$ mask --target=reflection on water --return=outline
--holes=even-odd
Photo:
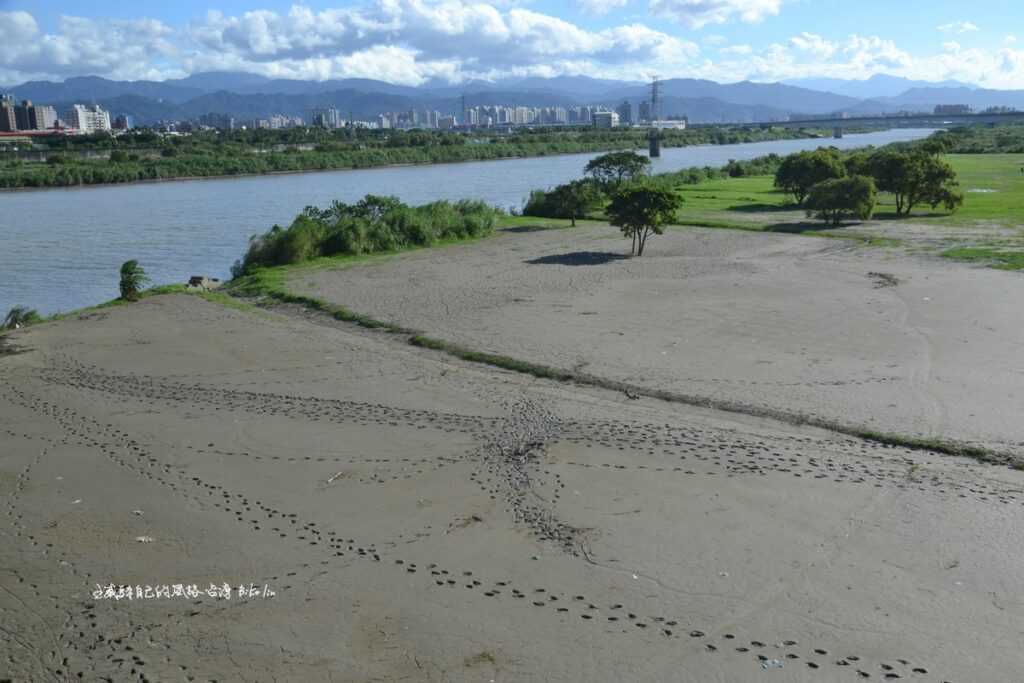
[[[530,190],[559,184],[580,176],[590,154],[538,158],[255,177],[8,193],[0,195],[0,315],[16,304],[29,305],[44,314],[86,306],[117,297],[118,266],[128,258],[138,259],[156,283],[183,282],[192,274],[226,278],[232,262],[241,256],[251,235],[265,231],[275,223],[286,224],[307,205],[325,205],[334,200],[353,201],[368,193],[393,194],[413,205],[439,199],[476,198],[501,207],[521,207]],[[653,165],[654,173],[695,166],[722,166],[732,159],[747,159],[771,153],[785,154],[826,144],[847,148],[921,138],[930,134],[929,130],[904,129],[844,137],[839,140],[800,140],[665,149]]]

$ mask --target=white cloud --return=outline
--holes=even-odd
[[[838,48],[836,44],[825,39],[818,35],[811,33],[805,32],[790,39],[790,43],[799,50],[810,53],[821,59],[825,60],[830,58],[834,55]]]
[[[54,79],[91,74],[122,79],[160,79],[211,70],[244,71],[274,77],[310,79],[361,77],[413,85],[434,79],[456,83],[469,79],[572,74],[640,80],[657,73],[664,78],[693,77],[732,82],[745,79],[767,81],[813,76],[862,79],[877,72],[926,80],[956,79],[996,88],[1024,88],[1024,53],[1009,39],[986,48],[969,48],[951,42],[930,52],[910,54],[893,40],[863,35],[840,36],[803,32],[769,45],[732,44],[716,33],[700,38],[708,53],[693,42],[638,21],[595,30],[514,3],[498,6],[477,0],[364,0],[370,4],[318,11],[299,5],[285,12],[257,11],[229,15],[213,11],[177,28],[151,19],[107,20],[60,17],[53,32],[44,31],[29,12],[0,12],[0,83],[13,84],[36,78]],[[732,21],[754,21],[779,11],[781,0],[656,0],[686,11],[675,18],[692,25]]]
[[[711,24],[724,24],[737,19],[746,23],[755,23],[779,13],[783,0],[649,0],[650,12],[696,29]]]
[[[971,22],[967,21],[956,21],[938,26],[936,30],[949,33],[962,34],[970,32],[975,32],[980,30],[978,26]]]
[[[600,16],[606,14],[615,9],[624,7],[628,4],[629,0],[577,0],[577,4],[585,11],[591,14]]]
[[[1017,37],[1014,35],[1007,35],[1004,39],[1004,44],[1009,45],[1015,44],[1017,41]]]
[[[942,43],[944,49],[949,52],[957,52],[961,50],[961,45],[955,41],[949,41]]]

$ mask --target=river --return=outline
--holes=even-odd
[[[138,259],[156,284],[184,282],[191,274],[227,278],[232,263],[243,254],[250,236],[266,231],[275,223],[286,225],[307,205],[327,206],[332,200],[351,202],[368,193],[395,195],[413,205],[440,199],[476,198],[504,208],[521,207],[531,189],[550,187],[581,176],[585,163],[597,154],[576,154],[550,157],[248,177],[0,193],[0,316],[18,303],[48,314],[91,305],[117,297],[118,268],[125,259]],[[743,160],[773,153],[786,154],[826,144],[849,148],[918,139],[933,132],[925,129],[899,129],[854,135],[837,140],[788,140],[732,145],[708,145],[663,149],[662,157],[653,161],[654,173],[696,166],[723,166],[731,159]]]

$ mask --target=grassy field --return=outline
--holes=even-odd
[[[967,154],[947,156],[957,173],[964,196],[964,205],[955,213],[934,212],[928,207],[918,207],[910,218],[895,219],[894,197],[881,194],[874,221],[862,224],[852,223],[839,230],[829,228],[792,205],[786,195],[774,189],[772,176],[721,179],[677,188],[685,203],[679,214],[680,224],[706,227],[854,238],[875,246],[891,246],[913,242],[926,250],[952,259],[979,263],[1010,270],[1024,269],[1024,161],[1024,154]]]

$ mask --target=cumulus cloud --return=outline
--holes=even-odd
[[[938,26],[937,29],[942,32],[960,34],[979,31],[979,27],[973,23],[968,21],[956,21]]]
[[[167,65],[165,60],[174,58],[177,53],[171,28],[154,19],[118,20],[101,22],[77,17],[63,16],[58,19],[58,33],[44,34],[32,15],[24,11],[0,12],[0,81],[10,82],[31,77],[63,77],[85,73],[99,73],[116,78],[159,78],[181,74],[179,69]]]
[[[711,24],[723,24],[737,20],[747,23],[755,23],[779,13],[783,0],[650,0],[649,5],[650,12],[693,28],[699,28]]]
[[[103,20],[61,16],[52,32],[44,31],[30,12],[0,12],[0,83],[14,84],[34,78],[57,79],[92,74],[121,79],[160,79],[213,70],[245,71],[277,78],[324,79],[353,77],[372,78],[412,85],[437,80],[457,83],[472,79],[573,74],[636,80],[650,76],[707,78],[727,82],[747,79],[765,81],[814,76],[861,79],[878,72],[924,80],[959,79],[990,87],[1024,88],[1024,51],[1016,50],[1013,39],[985,48],[968,48],[950,41],[933,53],[911,54],[892,40],[870,35],[828,36],[806,31],[768,45],[732,44],[716,33],[701,37],[706,53],[696,43],[638,21],[595,30],[513,2],[499,6],[478,0],[365,0],[368,4],[318,11],[301,5],[282,12],[262,10],[232,14],[210,12],[176,28],[151,19]],[[694,26],[733,21],[756,21],[779,11],[783,0],[649,0],[675,9],[677,21]]]
[[[821,59],[826,60],[830,58],[834,55],[838,48],[836,44],[827,40],[820,36],[812,33],[805,32],[790,39],[790,43],[798,49],[804,52],[808,52]]]
[[[628,4],[629,0],[577,0],[577,4],[585,11],[598,16],[606,14],[614,9],[624,7]]]

